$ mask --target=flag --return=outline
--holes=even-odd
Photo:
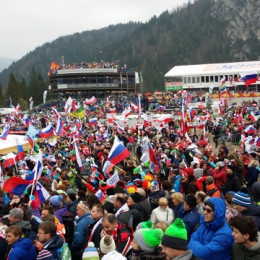
[[[252,125],[247,126],[249,127],[245,127],[247,128],[243,131],[246,132],[248,134],[254,134],[255,132],[254,126]]]
[[[30,97],[29,100],[30,103],[33,102],[33,97]]]
[[[223,115],[223,109],[221,104],[219,102],[218,107],[218,111],[219,115]]]
[[[255,83],[256,83],[257,79],[257,72],[253,71],[255,72],[250,72],[240,73],[240,75],[242,79],[247,87],[252,84]]]
[[[138,110],[138,106],[133,103],[130,104],[132,110],[136,110],[137,111]]]
[[[121,133],[125,132],[124,131],[124,127],[120,125],[117,121],[114,121],[113,123],[116,127],[117,125],[117,130]]]
[[[3,190],[6,192],[8,192],[16,195],[21,196],[28,187],[31,186],[32,182],[32,181],[25,180],[16,176],[14,176],[6,180],[3,186]]]
[[[113,164],[115,165],[119,163],[125,159],[130,156],[130,153],[120,140],[119,140],[117,136],[116,136],[114,140],[114,142],[112,147],[108,156],[108,160]]]
[[[56,127],[56,133],[59,137],[60,136],[62,135],[63,127],[62,121],[60,116],[59,115]]]
[[[46,127],[39,131],[38,135],[42,138],[48,138],[52,136],[54,132],[54,129],[51,123],[46,126]]]
[[[258,147],[260,147],[260,136],[258,137],[257,137],[255,141],[255,145]]]
[[[24,151],[22,144],[21,144],[19,139],[16,139],[17,143],[17,155],[19,160],[23,160],[25,156]]]
[[[80,169],[81,168],[83,167],[80,155],[78,149],[75,139],[74,135],[73,137],[74,149],[75,151],[77,163]]]
[[[68,114],[71,116],[77,118],[84,118],[85,115],[83,106],[81,106],[77,109],[79,110],[75,110],[72,112]]]
[[[26,113],[23,118],[23,122],[26,126],[28,129],[30,124],[31,123],[29,118],[28,117]]]
[[[10,131],[10,126],[7,124],[6,124],[0,136],[0,139],[5,140],[6,140],[7,137]]]
[[[87,105],[96,103],[97,100],[96,99],[93,95],[92,98],[88,99],[85,100],[85,104],[87,104]]]
[[[98,119],[96,118],[91,118],[89,121],[89,125],[93,126],[91,125],[97,125],[98,121]]]
[[[181,130],[183,134],[187,131],[186,128],[185,118],[184,109],[184,104],[183,103],[185,102],[182,102],[182,106],[181,119]]]
[[[72,109],[73,105],[72,106],[73,102],[73,99],[70,97],[69,97],[66,102],[65,105],[64,109],[66,113],[69,113],[73,111]]]
[[[144,123],[144,127],[151,127],[152,125],[152,114],[145,114],[144,112],[143,117]]]
[[[14,106],[15,114],[16,115],[17,115],[21,112],[21,108],[19,103],[15,108]]]
[[[116,113],[116,108],[115,107],[113,108],[109,108],[109,113]]]
[[[101,203],[105,198],[105,196],[101,190],[99,189],[95,194],[96,196],[99,200]]]
[[[107,185],[116,185],[116,183],[120,180],[119,175],[117,169],[114,173],[106,182]]]
[[[46,189],[38,182],[37,182],[35,187],[34,194],[35,198],[36,206],[38,206],[45,201],[50,197],[50,195]]]
[[[159,171],[159,165],[155,155],[152,147],[150,142],[148,140],[148,144],[149,154],[150,162],[154,164],[155,166],[155,170],[156,172]]]
[[[82,134],[82,123],[81,118],[78,118],[75,123],[76,126],[78,131],[79,131],[80,134]]]
[[[139,76],[138,72],[135,72],[135,84],[140,84]]]
[[[141,117],[141,99],[139,94],[138,96],[138,119],[142,118]]]
[[[54,107],[52,107],[52,109],[53,111],[56,116],[57,117],[61,116],[60,115],[56,108]]]
[[[32,136],[27,133],[26,136],[26,138],[29,143],[32,149],[33,147],[34,149],[34,140]]]
[[[108,114],[107,115],[108,123],[113,123],[116,119],[114,115]]]
[[[258,116],[255,116],[253,111],[251,111],[249,117],[253,122],[256,122],[258,120]]]
[[[126,118],[131,114],[131,108],[129,105],[127,108],[126,107],[122,113],[122,115],[125,119]]]
[[[12,98],[10,96],[9,99],[10,107],[12,107]]]
[[[108,159],[104,164],[103,168],[103,172],[107,174],[109,174],[110,170],[111,172],[114,166],[114,164],[112,164]]]
[[[12,152],[9,153],[5,156],[1,157],[6,160],[4,162],[4,167],[8,167],[14,165],[15,165],[16,160],[17,156],[17,155]]]
[[[35,183],[40,179],[43,169],[42,157],[42,153],[40,149],[38,156],[37,161],[32,172],[26,177],[26,180],[31,181],[29,180],[33,180],[33,183]]]
[[[223,77],[220,81],[221,86],[220,84],[219,88],[219,92],[221,92],[225,90],[226,88],[226,79],[224,75]]]
[[[28,133],[32,138],[36,138],[37,131],[33,125],[31,124],[30,123],[27,131],[27,135]]]

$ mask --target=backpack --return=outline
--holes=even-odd
[[[67,243],[63,243],[63,246],[56,251],[57,253],[57,258],[58,256],[57,260],[71,260],[71,253]]]

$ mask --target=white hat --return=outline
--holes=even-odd
[[[103,237],[100,242],[100,251],[104,254],[106,254],[114,250],[115,250],[116,246],[115,248],[115,243],[112,237],[108,235],[107,235]]]
[[[117,260],[127,260],[127,258],[125,257],[120,253],[115,250],[114,250],[109,253],[103,256],[102,260],[112,260],[110,259]]]

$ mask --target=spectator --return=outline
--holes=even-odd
[[[182,216],[183,210],[183,204],[184,198],[182,193],[178,192],[171,194],[172,201],[174,205],[173,207],[174,217],[176,218],[180,218]]]
[[[249,216],[253,217],[257,224],[258,228],[259,231],[260,229],[260,207],[256,202],[252,202],[250,196],[248,195],[248,191],[246,188],[242,188],[239,192],[235,193],[233,198],[232,201],[234,204],[234,208],[243,216]]]
[[[248,216],[237,216],[233,218],[232,218],[230,222],[230,224],[233,230],[232,234],[234,238],[235,242],[233,245],[232,255],[232,259],[239,260],[247,259],[256,260],[260,259],[260,242],[258,234],[258,229],[256,224],[253,218]]]
[[[236,176],[234,166],[232,165],[228,165],[226,169],[227,176],[227,180],[224,189],[224,194],[225,194],[229,191],[235,191],[235,192],[239,191],[240,187],[240,185],[239,178]]]
[[[149,201],[146,197],[146,192],[141,188],[137,188],[136,192],[140,194],[142,196],[142,200],[137,203],[142,207],[143,219],[143,221],[148,221],[150,217],[151,210],[151,206]]]
[[[196,192],[195,196],[197,200],[197,204],[196,208],[198,212],[200,215],[204,215],[204,209],[203,211],[204,205],[204,201],[206,197],[206,195],[203,191],[200,191]]]
[[[25,260],[23,259],[30,260],[35,260],[36,258],[36,252],[35,248],[32,243],[32,241],[28,238],[23,239],[21,238],[23,234],[22,231],[21,227],[16,225],[15,225],[8,227],[6,230],[6,240],[9,246],[11,246],[7,259],[10,260]]]
[[[63,219],[67,212],[67,208],[63,205],[63,199],[62,195],[54,195],[52,196],[51,196],[49,200],[50,200],[50,204],[53,206],[54,210],[54,216],[58,219],[60,223],[63,223]]]
[[[114,250],[115,250],[116,246],[115,248],[115,243],[112,237],[107,235],[103,237],[100,242],[100,246],[99,255],[101,260],[103,256]]]
[[[232,246],[233,242],[232,231],[228,224],[225,221],[225,210],[226,208],[224,200],[217,198],[211,198],[205,202],[204,212],[204,216],[201,220],[200,225],[196,231],[192,235],[188,247],[193,252],[194,256],[203,260],[209,259],[213,260],[226,259],[231,259]]]
[[[216,197],[221,198],[221,194],[219,190],[216,188],[213,177],[212,176],[208,176],[206,180],[206,184],[207,196],[212,197]]]
[[[183,259],[187,260],[192,259],[192,251],[188,249],[188,237],[184,222],[181,219],[177,218],[172,225],[171,225],[166,229],[165,233],[162,238],[162,243],[163,248],[162,252],[166,255],[167,259],[171,260],[178,259]]]
[[[151,216],[151,220],[154,227],[159,221],[165,221],[168,225],[172,224],[172,223],[174,219],[174,214],[172,210],[168,207],[168,202],[167,198],[163,198],[165,197],[159,199],[159,206],[152,211]]]

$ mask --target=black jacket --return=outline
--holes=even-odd
[[[227,181],[225,185],[224,192],[225,195],[228,191],[232,191],[236,192],[240,190],[240,183],[239,179],[235,174],[234,172],[233,174],[229,175],[227,175]]]

